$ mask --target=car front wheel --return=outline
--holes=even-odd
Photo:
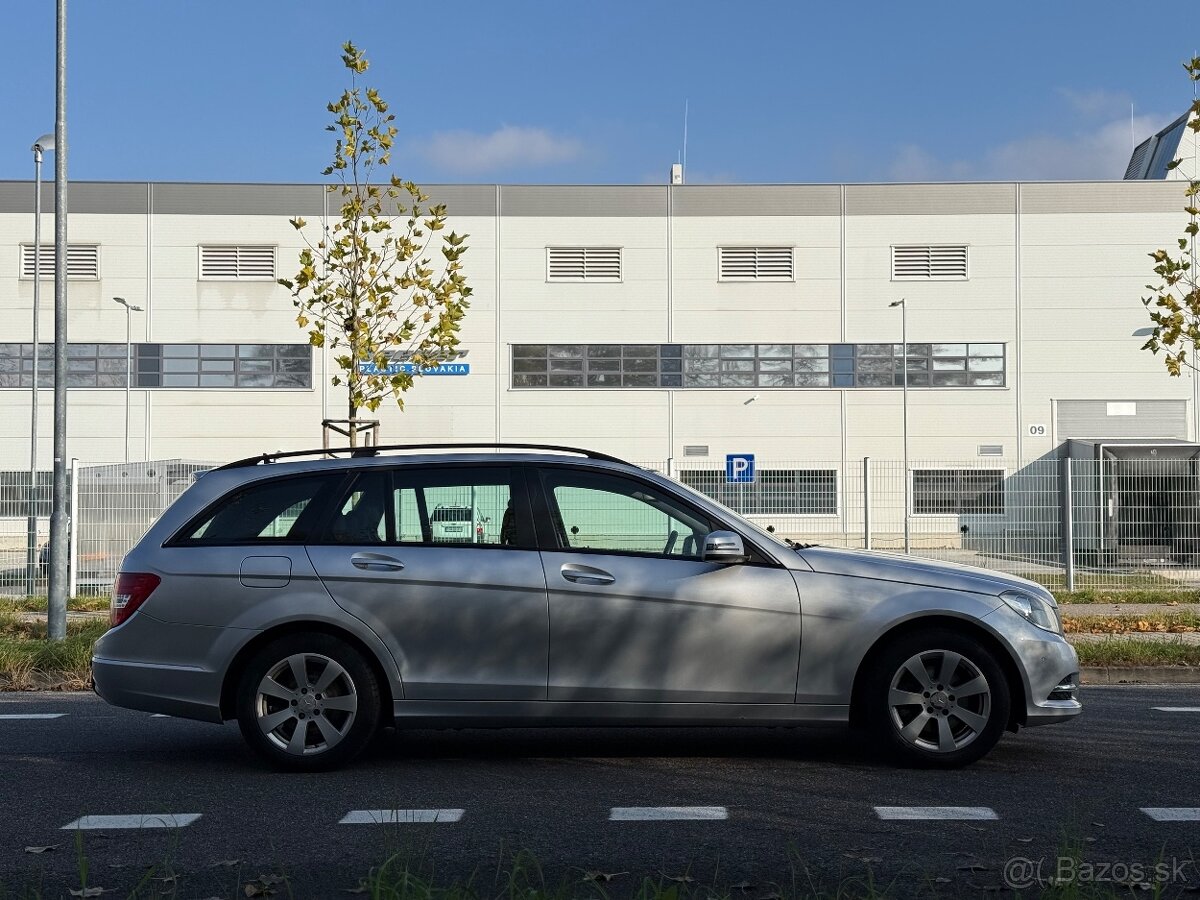
[[[381,696],[374,674],[360,653],[342,640],[326,634],[293,634],[271,642],[254,654],[241,676],[237,696],[237,717],[242,734],[253,749],[278,768],[296,771],[313,771],[332,768],[349,761],[367,745],[378,726]]]
[[[992,651],[976,639],[946,628],[906,634],[887,646],[874,663],[865,694],[868,721],[880,743],[894,759],[905,764],[951,768],[968,764],[987,754],[999,740],[1009,721],[1011,697],[1007,680]]]

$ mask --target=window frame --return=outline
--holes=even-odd
[[[306,534],[319,533],[323,529],[330,499],[347,482],[347,472],[343,470],[323,470],[317,469],[281,475],[268,474],[263,477],[237,485],[210,502],[198,513],[191,517],[161,545],[165,548],[184,548],[193,549],[217,547],[290,546],[303,546],[309,543]],[[297,519],[297,526],[304,519],[305,534],[278,539],[257,537],[253,539],[212,541],[188,536],[209,518],[213,518],[221,507],[245,492],[260,486],[284,481],[321,477],[325,480]],[[315,525],[308,520],[316,519]]]
[[[552,488],[547,482],[547,474],[554,471],[606,476],[630,481],[667,496],[690,514],[711,524],[711,531],[726,530],[735,532],[742,538],[749,560],[741,565],[753,565],[777,568],[782,567],[741,529],[699,507],[687,498],[659,483],[640,477],[633,473],[601,467],[585,466],[546,462],[527,465],[538,550],[548,552],[584,555],[600,555],[712,565],[699,558],[666,555],[660,552],[652,552],[591,548],[575,548],[565,545],[553,524],[552,515],[558,511]]]
[[[1007,494],[1007,483],[1009,472],[1008,467],[990,466],[958,466],[956,467],[913,467],[908,474],[908,483],[910,503],[909,515],[915,518],[929,519],[938,518],[953,518],[972,517],[998,519],[1008,515]],[[1001,505],[998,512],[953,511],[937,512],[916,512],[916,474],[929,472],[951,472],[959,474],[970,472],[985,472],[994,473],[999,476],[998,488]],[[961,498],[961,492],[957,496]]]
[[[307,545],[343,547],[361,546],[399,548],[427,548],[520,551],[537,550],[527,482],[521,466],[510,462],[449,462],[429,465],[397,465],[356,467],[347,471],[352,475],[337,493],[315,531],[317,537]],[[516,543],[511,545],[499,544],[478,544],[473,542],[421,541],[401,541],[397,539],[394,502],[398,484],[397,474],[408,472],[417,474],[447,472],[460,469],[481,470],[509,470],[510,497],[514,507]],[[389,501],[385,506],[385,539],[379,543],[368,545],[355,545],[329,540],[328,533],[337,511],[362,476],[382,469],[387,480]],[[423,539],[432,522],[423,490],[416,492]],[[434,484],[422,487],[438,487]]]

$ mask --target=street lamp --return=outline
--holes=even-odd
[[[903,463],[905,486],[904,532],[904,553],[909,554],[911,550],[910,525],[911,501],[911,475],[909,471],[908,405],[908,349],[906,320],[907,316],[906,300],[902,298],[889,304],[889,308],[901,308],[902,331],[903,439]]]
[[[32,323],[32,362],[30,468],[27,502],[26,591],[27,596],[34,594],[38,566],[37,523],[38,425],[39,359],[39,335],[41,235],[41,171],[44,152],[55,150],[54,134],[44,134],[32,146],[35,174],[34,268]]]
[[[126,368],[125,391],[125,427],[124,454],[126,463],[130,462],[129,445],[130,399],[132,369],[131,360],[131,312],[142,312],[144,308],[128,303],[123,297],[114,297],[113,300],[125,308],[126,316]]]

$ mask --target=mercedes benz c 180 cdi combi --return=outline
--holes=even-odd
[[[888,554],[834,549],[788,542],[675,481],[597,452],[531,445],[410,445],[399,447],[281,453],[236,462],[204,474],[166,511],[125,558],[113,592],[110,629],[95,645],[92,669],[96,692],[114,705],[219,723],[236,718],[249,745],[277,766],[308,771],[342,764],[360,752],[381,725],[434,727],[548,725],[792,725],[812,722],[853,723],[902,763],[957,767],[987,754],[1005,730],[1064,721],[1079,714],[1077,655],[1064,638],[1055,599],[1038,584],[994,572]],[[475,528],[447,536],[436,515],[449,507]]]

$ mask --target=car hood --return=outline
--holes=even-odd
[[[1052,595],[1042,586],[1022,578],[981,568],[876,551],[851,550],[814,546],[795,549],[797,554],[814,572],[827,574],[866,578],[939,588],[997,595],[1009,590],[1022,590],[1053,601]]]

